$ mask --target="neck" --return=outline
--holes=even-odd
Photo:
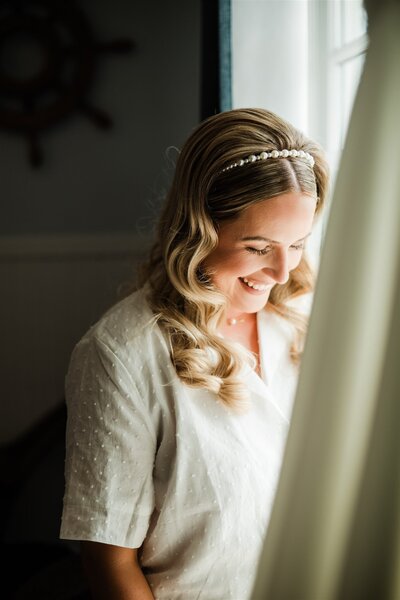
[[[227,326],[235,326],[253,323],[257,315],[254,313],[235,313],[233,314],[226,315],[224,322],[225,322]]]

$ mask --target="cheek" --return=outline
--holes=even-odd
[[[296,268],[297,268],[301,261],[303,254],[303,252],[294,252],[293,255],[290,256],[289,261],[289,270],[293,270]]]
[[[238,277],[240,275],[246,274],[254,263],[254,258],[241,252],[237,252],[230,250],[225,250],[221,248],[215,251],[204,263],[207,270],[214,279],[232,276]]]

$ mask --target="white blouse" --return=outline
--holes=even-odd
[[[126,547],[139,548],[142,568],[156,600],[246,600],[250,595],[276,489],[297,379],[297,370],[289,361],[289,348],[294,328],[282,318],[266,310],[258,313],[258,322],[262,378],[249,368],[243,375],[251,396],[250,409],[241,415],[227,408],[211,392],[186,386],[177,376],[170,359],[167,342],[159,327],[152,322],[152,315],[143,290],[139,290],[112,308],[80,341],[73,353],[66,383],[66,395],[68,407],[66,481],[61,538],[96,541]],[[299,298],[294,305],[305,312],[310,305],[310,296]]]

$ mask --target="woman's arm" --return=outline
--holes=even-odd
[[[94,542],[85,541],[81,543],[82,560],[84,568],[94,600],[155,600],[150,587],[140,567],[137,555],[137,549],[133,549]]]

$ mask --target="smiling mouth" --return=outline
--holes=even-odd
[[[266,285],[254,282],[250,280],[245,277],[239,277],[240,281],[241,281],[248,287],[255,290],[260,291],[265,291],[269,290],[272,286],[270,285]]]

